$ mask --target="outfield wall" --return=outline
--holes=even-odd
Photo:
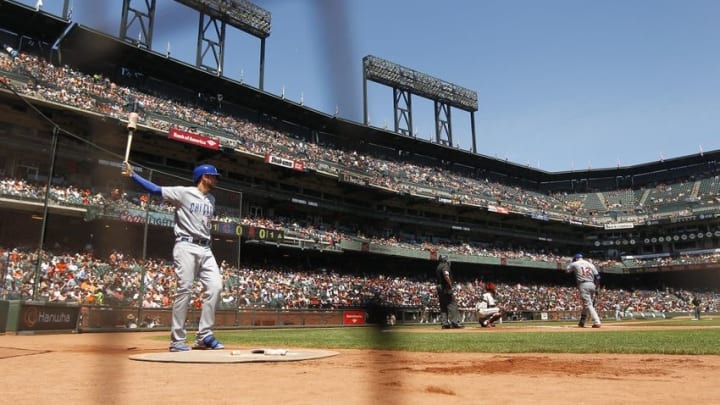
[[[172,315],[170,309],[145,309],[134,307],[120,307],[65,304],[51,304],[38,302],[0,301],[0,333],[89,332],[144,330],[169,330]],[[335,327],[371,324],[408,325],[417,324],[437,324],[441,321],[437,311],[425,311],[420,308],[395,308],[380,307],[374,308],[316,309],[292,310],[262,309],[224,309],[216,311],[216,329],[237,329],[271,327]],[[506,313],[502,321],[509,322],[536,321],[576,321],[579,315],[578,311],[523,311]],[[631,314],[623,313],[622,319],[662,319],[676,317],[692,317],[689,313],[636,313]],[[188,312],[187,327],[190,332],[197,328],[200,316],[199,309],[193,309]],[[463,322],[469,325],[477,323],[478,319],[475,310],[463,310]],[[615,313],[601,312],[601,319],[614,319]],[[716,315],[703,312],[703,316]]]

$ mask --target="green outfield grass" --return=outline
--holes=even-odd
[[[579,332],[573,328],[574,324],[555,322],[535,322],[507,323],[492,329],[439,331],[439,326],[398,326],[386,328],[361,327],[271,329],[231,331],[218,331],[215,335],[228,346],[282,347],[302,347],[324,349],[376,349],[427,352],[535,353],[597,353],[654,354],[720,355],[720,320],[710,319],[695,321],[686,319],[617,322],[625,328],[613,330],[614,322],[606,322],[603,329],[586,329]],[[517,331],[518,327],[537,327],[537,331]],[[656,326],[673,327],[669,330],[651,330]],[[476,328],[473,324],[467,328]]]

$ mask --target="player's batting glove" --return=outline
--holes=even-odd
[[[130,162],[125,161],[124,163],[123,161],[122,168],[121,174],[127,177],[132,177],[133,172],[132,167],[129,163]]]

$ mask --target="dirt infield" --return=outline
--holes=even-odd
[[[338,350],[339,355],[323,359],[286,363],[196,364],[137,362],[128,358],[131,354],[166,350],[166,342],[150,339],[158,333],[79,334],[18,336],[13,334],[0,335],[0,363],[3,371],[0,386],[4,403],[29,404],[55,402],[79,404],[190,403],[228,404],[479,404],[539,404],[716,403],[720,393],[717,377],[720,373],[720,356],[521,354],[414,353],[362,350]],[[466,329],[461,333],[493,333],[477,329]],[[231,347],[230,349],[247,349],[251,347]]]

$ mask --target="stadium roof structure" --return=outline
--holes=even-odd
[[[58,42],[63,62],[90,74],[116,72],[118,67],[125,67],[167,82],[208,94],[223,94],[225,101],[253,108],[264,114],[318,131],[331,134],[351,145],[362,143],[370,143],[403,150],[501,174],[510,178],[523,179],[526,184],[534,183],[539,187],[544,183],[623,178],[647,174],[647,182],[659,180],[675,172],[678,177],[693,174],[682,169],[691,166],[696,174],[697,168],[706,165],[710,170],[720,162],[720,150],[628,166],[558,172],[549,172],[417,138],[364,125],[309,108],[298,103],[228,78],[211,74],[207,71],[160,53],[135,46],[119,39],[84,26],[72,23],[14,2],[2,1],[0,5],[0,28],[51,43]]]
[[[35,9],[19,3],[2,0],[0,3],[0,27],[6,30],[25,35],[34,39],[53,44],[57,39],[68,26],[71,22],[42,11],[35,11]]]

